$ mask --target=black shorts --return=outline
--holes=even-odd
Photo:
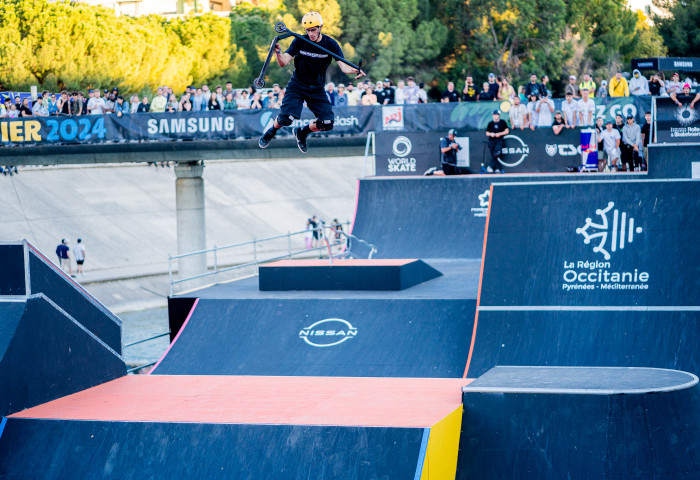
[[[280,110],[280,114],[284,116],[291,116],[297,119],[300,118],[304,102],[315,116],[320,120],[332,120],[334,117],[332,106],[327,96],[323,86],[310,86],[293,79],[291,79],[287,86]]]
[[[76,260],[76,262],[78,265],[82,265],[84,264],[84,260]]]

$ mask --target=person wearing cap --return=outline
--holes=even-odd
[[[609,81],[609,92],[611,97],[629,97],[629,88],[627,80],[623,77],[619,70]]]
[[[486,130],[486,135],[488,138],[488,146],[491,157],[490,161],[485,170],[488,173],[503,173],[503,169],[500,162],[500,158],[504,145],[504,137],[509,134],[509,130],[505,121],[500,118],[500,111],[495,109],[492,113],[493,117],[492,121],[488,123]]]
[[[566,85],[565,90],[565,95],[570,92],[572,96],[575,100],[576,99],[580,98],[578,85],[576,83],[576,78],[574,75],[570,75],[569,79],[569,83]]]
[[[689,104],[690,108],[694,109],[696,104],[700,98],[700,92],[693,96],[690,92],[691,88],[690,84],[686,83],[682,86],[682,90],[680,94],[672,93],[670,95],[671,100],[679,107],[681,107],[685,104]]]
[[[584,73],[583,77],[583,81],[579,85],[579,92],[586,88],[589,92],[589,96],[592,100],[595,96],[596,90],[596,84],[588,73]]]
[[[600,98],[605,98],[609,96],[608,93],[608,83],[605,79],[601,80],[601,84],[600,88],[599,88],[596,96]]]
[[[637,68],[633,72],[633,78],[630,80],[629,85],[630,94],[635,96],[644,95],[649,95],[649,86],[648,81],[641,73]]]
[[[337,87],[337,93],[336,98],[335,105],[343,107],[348,106],[348,96],[344,84],[340,83]]]
[[[555,110],[554,117],[552,125],[553,131],[555,135],[559,135],[566,126],[566,122],[562,116],[562,110]]]
[[[385,78],[383,82],[383,88],[385,92],[385,97],[388,101],[384,104],[395,104],[395,92],[391,85],[391,81],[389,78]]]
[[[525,96],[529,99],[533,93],[539,97],[540,93],[540,88],[537,82],[537,75],[533,73],[530,76],[530,81],[524,87],[524,92]]]
[[[446,175],[466,174],[471,172],[465,167],[461,167],[457,166],[457,152],[462,148],[456,140],[456,129],[450,129],[446,137],[442,137],[440,140],[440,146],[442,171]]]
[[[452,103],[459,102],[459,95],[455,89],[454,83],[450,81],[447,84],[447,89],[442,92],[441,99],[441,103]]]
[[[641,163],[639,159],[639,146],[642,142],[641,129],[639,125],[635,123],[633,115],[629,114],[626,119],[627,121],[622,129],[621,154],[622,166],[627,171],[636,171]]]
[[[499,92],[500,86],[496,81],[496,77],[494,73],[489,73],[488,78],[488,86],[489,92],[493,94],[493,99],[497,101]]]
[[[582,97],[577,103],[577,108],[579,120],[579,126],[592,126],[596,111],[596,106],[594,102],[590,97],[587,90],[585,89],[581,91]]]
[[[665,85],[667,94],[670,96],[673,93],[679,94],[681,92],[683,84],[679,80],[679,73],[673,73],[670,81],[667,81]]]
[[[567,128],[573,128],[581,123],[580,122],[578,108],[578,101],[573,101],[573,94],[570,92],[565,92],[565,99],[561,105],[562,114]]]
[[[608,120],[605,126],[605,130],[599,135],[598,142],[603,144],[604,156],[607,160],[607,169],[614,169],[619,170],[620,150],[620,146],[621,136],[618,130],[613,128],[612,121]]]

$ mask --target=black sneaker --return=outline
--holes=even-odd
[[[259,147],[262,148],[266,148],[274,137],[276,133],[275,129],[271,127],[269,129],[265,131],[261,137],[259,139]]]
[[[292,132],[297,141],[297,143],[299,150],[303,153],[307,153],[308,147],[307,149],[306,136],[302,135],[301,133],[301,129],[299,128],[294,128]]]

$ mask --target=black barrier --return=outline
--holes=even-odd
[[[666,178],[700,178],[700,143],[693,144],[650,144],[648,148],[649,154],[648,173],[648,177],[661,179]]]
[[[535,130],[513,130],[505,137],[505,144],[500,162],[508,173],[567,172],[569,167],[578,167],[581,163],[580,129],[566,129],[556,136],[550,127],[542,127]],[[439,144],[441,136],[436,133],[414,132],[377,132],[375,151],[375,172],[376,176],[409,175],[422,175],[431,167],[440,167],[440,159]],[[462,132],[458,131],[456,140],[463,148],[459,154],[466,152],[462,162],[458,157],[458,163],[467,167],[474,173],[479,173],[481,166],[490,156],[485,133],[470,131]]]
[[[655,99],[656,107],[656,143],[693,143],[700,142],[700,102],[696,103],[695,108],[690,108],[690,101],[683,103],[682,96],[678,99],[683,104],[680,107],[669,98],[659,98]]]
[[[224,110],[220,111],[162,113],[141,113],[119,117],[113,114],[77,116],[27,117],[0,120],[0,145],[63,144],[82,144],[131,141],[222,140],[258,137],[271,124],[279,110]],[[499,108],[503,113],[503,119],[508,120],[509,102],[463,102],[447,104],[434,104],[338,107],[334,108],[334,130],[327,135],[363,135],[371,131],[444,132],[452,128],[473,132],[485,129],[494,108]],[[641,124],[644,112],[650,109],[650,97],[596,99],[597,114],[611,120],[617,113],[635,115]],[[311,112],[304,108],[301,119],[295,121],[293,126],[302,127],[314,118]],[[285,136],[291,135],[291,129],[282,129],[278,135]],[[559,108],[561,100],[555,100],[555,106]]]

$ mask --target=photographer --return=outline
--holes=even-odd
[[[504,137],[509,134],[509,130],[505,121],[500,119],[500,114],[499,110],[493,110],[493,121],[489,122],[487,126],[486,135],[488,138],[488,146],[491,156],[490,164],[486,166],[485,172],[490,173],[504,173],[499,161],[504,145]]]
[[[440,141],[441,161],[443,173],[446,175],[450,175],[467,174],[471,172],[465,167],[461,167],[457,166],[457,152],[462,148],[456,141],[456,129],[450,129],[446,137],[442,137]]]

